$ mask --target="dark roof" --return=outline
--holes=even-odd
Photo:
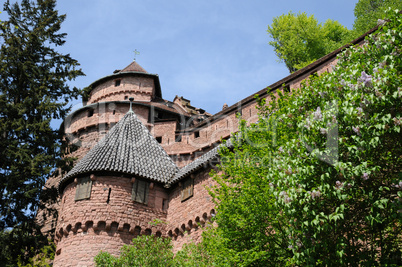
[[[122,70],[119,71],[119,73],[128,72],[135,72],[146,73],[148,72],[135,61],[134,61],[131,63],[126,67]]]
[[[168,183],[178,170],[178,168],[169,156],[137,117],[134,112],[129,111],[105,136],[102,140],[97,143],[75,166],[60,182],[59,187],[60,193],[69,180],[79,175],[102,171],[107,172],[116,172],[130,175],[134,175],[163,183]]]
[[[184,178],[197,170],[218,159],[219,157],[219,149],[223,146],[225,146],[232,149],[233,145],[230,139],[224,143],[207,152],[200,157],[195,160],[187,165],[181,168],[170,181],[169,184],[172,184]]]

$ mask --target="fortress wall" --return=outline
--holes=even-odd
[[[56,231],[57,252],[53,266],[93,266],[93,257],[98,254],[101,249],[117,255],[121,246],[130,242],[135,236],[142,234],[155,234],[160,236],[166,232],[164,224],[153,225],[149,223],[156,219],[166,221],[167,212],[163,210],[163,200],[169,197],[161,185],[154,183],[149,192],[148,204],[143,204],[132,201],[132,184],[130,178],[114,176],[105,176],[103,177],[95,177],[92,186],[90,199],[75,201],[76,183],[71,183],[65,188],[60,203],[60,211]],[[80,259],[79,265],[73,264],[73,259]]]
[[[190,241],[199,242],[201,237],[202,229],[208,226],[212,217],[212,214],[215,214],[214,205],[206,187],[210,187],[215,184],[209,177],[210,167],[201,170],[196,174],[194,176],[194,183],[193,196],[183,201],[181,199],[181,185],[176,183],[169,194],[169,207],[167,217],[168,224],[167,229],[167,235],[172,237],[174,249],[176,253],[182,246],[182,245]]]
[[[153,95],[155,91],[155,87],[153,78],[147,77],[130,77],[124,76],[122,77],[117,77],[104,82],[96,86],[91,92],[87,104],[90,104],[98,102],[115,101],[121,101],[128,100],[129,97],[134,97],[135,101],[151,101]],[[120,80],[120,86],[115,86],[116,80]]]

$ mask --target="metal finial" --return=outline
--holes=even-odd
[[[132,97],[129,98],[130,103],[130,107],[129,112],[133,112],[132,108],[132,104],[134,100],[134,98]]]
[[[139,50],[138,52],[137,49],[135,49],[134,52],[134,61],[136,61],[136,56],[140,54]]]

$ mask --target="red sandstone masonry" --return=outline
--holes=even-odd
[[[194,196],[181,203],[180,184],[175,184],[168,190],[157,184],[150,191],[149,206],[131,202],[131,184],[128,178],[109,176],[99,177],[93,184],[91,199],[74,202],[75,184],[68,185],[65,189],[61,205],[56,232],[57,254],[54,266],[93,266],[93,257],[101,250],[106,250],[116,255],[123,244],[129,243],[134,236],[151,232],[172,235],[175,252],[185,243],[200,240],[202,228],[197,225],[206,225],[214,210],[214,206],[205,187],[214,184],[208,175],[210,168],[195,172]],[[182,142],[174,142],[177,133],[176,121],[162,121],[151,125],[148,121],[150,108],[134,104],[134,111],[155,137],[162,137],[162,145],[165,150],[175,161],[179,167],[184,166],[211,149],[223,138],[238,130],[237,112],[241,112],[243,118],[250,124],[258,120],[255,100],[250,96],[193,127],[187,127],[182,135]],[[81,159],[128,110],[128,101],[125,105],[111,103],[94,111],[92,116],[88,117],[88,109],[84,108],[75,114],[67,132],[71,131],[80,143],[79,149],[69,155]],[[103,79],[91,92],[88,104],[109,101],[123,101],[132,96],[138,101],[150,102],[155,94],[154,78],[138,76],[125,76],[121,77]],[[299,88],[302,80],[306,80],[313,72],[319,74],[332,71],[331,66],[336,64],[335,55],[340,49],[301,70],[273,84],[271,89],[279,90],[283,83],[292,90]],[[169,221],[167,226],[152,227],[147,223],[156,218]],[[168,212],[162,210],[164,198],[169,200]],[[57,183],[58,178],[52,178],[45,183],[50,186]],[[112,189],[110,203],[106,204],[108,188]],[[267,89],[257,92],[270,101],[266,93]],[[51,221],[47,221],[46,229],[51,229]],[[115,86],[115,79],[120,79],[120,86]]]
[[[193,196],[182,202],[181,199],[181,187],[179,184],[175,184],[170,193],[168,214],[167,217],[168,225],[167,227],[168,235],[173,237],[174,252],[179,251],[183,244],[191,240],[195,242],[199,242],[201,237],[202,229],[207,225],[211,218],[211,213],[214,214],[214,208],[215,206],[206,188],[214,185],[215,183],[209,176],[210,168],[206,168],[197,173],[194,178],[194,185]]]
[[[136,77],[122,77],[120,78],[112,79],[105,82],[95,87],[92,91],[88,100],[88,104],[99,102],[113,101],[118,100],[122,101],[127,100],[126,97],[133,97],[137,101],[150,101],[155,91],[154,82],[152,78]],[[120,80],[120,86],[115,86],[115,80]]]
[[[161,235],[166,232],[164,225],[160,225],[154,226],[148,223],[156,219],[166,221],[167,216],[167,212],[162,210],[162,205],[163,199],[169,198],[161,185],[155,184],[149,191],[148,205],[137,203],[131,200],[132,183],[130,178],[111,176],[97,177],[93,183],[90,199],[74,201],[76,185],[74,182],[70,184],[65,188],[61,201],[60,213],[56,230],[57,254],[54,262],[54,266],[78,266],[70,263],[72,259],[79,259],[81,264],[88,264],[85,266],[93,266],[93,257],[99,253],[100,248],[117,256],[119,248],[124,244],[128,244],[137,234],[154,234]],[[109,188],[111,189],[110,201],[107,203]]]

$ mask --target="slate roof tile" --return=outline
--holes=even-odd
[[[62,189],[69,180],[81,174],[90,173],[98,171],[109,171],[141,176],[141,177],[163,183],[168,183],[177,172],[178,168],[169,156],[137,117],[133,111],[129,112],[92,148],[59,183],[59,189]]]
[[[203,155],[187,165],[181,168],[170,181],[169,183],[172,184],[179,181],[180,180],[194,172],[207,164],[211,163],[210,162],[219,158],[219,154],[218,152],[221,147],[225,146],[232,149],[233,145],[230,139],[223,144],[221,144],[213,149],[207,152]]]

